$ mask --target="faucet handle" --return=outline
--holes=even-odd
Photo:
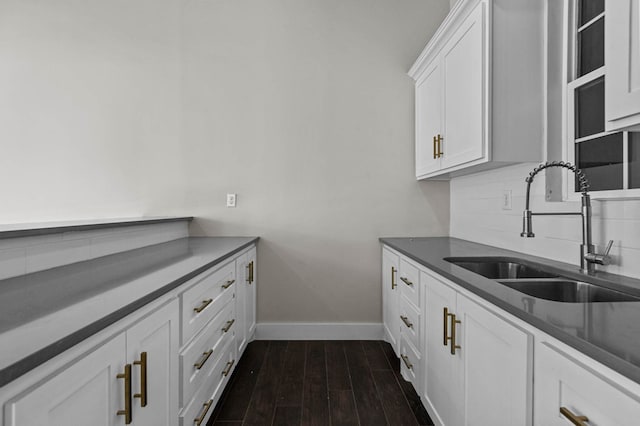
[[[584,257],[587,262],[602,265],[609,265],[611,262],[611,257],[608,255],[611,249],[614,241],[613,240],[609,240],[608,244],[605,250],[604,254],[591,253],[587,253]]]
[[[609,257],[609,253],[611,249],[614,242],[613,240],[609,240],[609,241],[604,253],[604,256]]]

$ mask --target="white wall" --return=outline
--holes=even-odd
[[[259,321],[376,322],[381,321],[379,236],[447,235],[449,222],[448,183],[416,183],[413,165],[413,83],[406,72],[450,8],[448,0],[405,0],[397,3],[384,0],[97,0],[6,0],[0,3],[0,190],[0,223],[174,214],[199,216],[191,230],[198,235],[260,235],[260,283],[258,307]],[[225,193],[238,192],[238,208],[224,208]]]
[[[184,143],[188,173],[187,202],[197,219],[191,229],[194,233],[210,235],[260,235],[259,260],[258,318],[262,322],[381,322],[380,263],[379,236],[448,235],[448,183],[417,183],[414,176],[413,81],[405,74],[449,9],[448,1],[327,0],[221,1],[193,0],[185,12],[185,112]],[[226,192],[238,193],[238,208],[224,207]]]
[[[92,218],[140,216],[156,211],[171,214],[170,206],[181,205],[182,174],[180,158],[181,94],[181,0],[125,0],[51,0],[3,0],[0,4],[0,141],[2,148],[0,159],[0,222],[7,223]]]
[[[582,238],[580,217],[574,216],[533,217],[534,238],[520,238],[526,190],[525,178],[537,164],[522,164],[473,175],[452,179],[450,183],[451,195],[451,236],[514,250],[579,265],[579,247]],[[594,243],[600,253],[609,239],[615,240],[611,253],[615,261],[611,266],[597,268],[610,272],[640,278],[640,200],[594,201],[593,229]],[[544,172],[536,176],[532,185],[530,207],[532,211],[580,211],[580,202],[545,202]],[[512,210],[502,210],[502,190],[512,190]]]

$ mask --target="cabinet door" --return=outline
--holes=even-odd
[[[434,139],[441,135],[442,131],[441,115],[442,107],[442,81],[439,63],[439,59],[437,57],[426,69],[421,78],[416,81],[416,86],[415,90],[416,126],[416,177],[420,178],[425,175],[440,169],[440,161]]]
[[[176,299],[143,319],[127,331],[127,362],[132,363],[132,389],[134,396],[132,404],[133,424],[143,426],[172,426],[177,423],[178,415],[178,355],[179,305]],[[144,380],[146,375],[146,387]]]
[[[486,49],[486,4],[481,2],[453,35],[443,50],[442,57],[443,91],[444,105],[442,152],[441,163],[442,169],[454,167],[482,158],[485,154],[485,127],[487,106],[486,99],[487,94]]]
[[[458,398],[464,405],[464,418],[460,425],[489,425],[496,426],[531,425],[531,405],[528,401],[532,388],[532,373],[530,365],[532,338],[525,332],[515,327],[464,296],[458,294],[456,319],[460,320],[457,329],[456,343],[461,346],[456,352],[461,361],[457,367],[459,393]]]
[[[87,355],[40,385],[8,403],[5,409],[10,411],[7,416],[7,426],[56,426],[79,425],[105,426],[124,425],[124,419],[115,412],[124,409],[124,381],[115,377],[124,371],[125,334],[123,333]]]
[[[613,0],[605,2],[605,19],[607,23],[615,23],[610,25],[605,25],[605,59],[607,76],[605,90],[605,109],[607,130],[612,130],[626,128],[640,128],[640,0]]]
[[[455,359],[450,350],[450,343],[446,338],[449,334],[449,329],[444,310],[450,313],[454,313],[456,308],[456,292],[450,287],[442,283],[430,275],[423,274],[421,278],[427,278],[424,287],[426,293],[425,302],[425,320],[426,340],[425,351],[426,367],[424,371],[423,387],[425,398],[432,407],[441,424],[448,425],[459,425],[459,411],[458,407],[461,403],[460,394],[455,384],[455,374],[456,364]]]
[[[400,334],[399,301],[399,296],[400,290],[398,286],[399,256],[386,249],[383,249],[382,256],[382,283],[383,323],[385,335],[387,340],[392,346],[397,356],[399,356]]]
[[[247,316],[246,312],[247,296],[251,285],[248,280],[249,276],[247,256],[246,253],[236,258],[236,275],[238,282],[236,287],[235,302],[236,321],[235,332],[238,353],[242,355],[247,343]]]
[[[534,421],[536,426],[566,426],[571,424],[567,417],[560,412],[561,408],[568,410],[572,415],[588,417],[584,424],[602,426],[637,425],[640,418],[640,399],[637,389],[630,391],[618,387],[610,373],[594,371],[545,343],[536,344],[535,367]]]
[[[247,254],[247,272],[248,276],[245,282],[248,284],[245,297],[246,302],[245,306],[246,330],[247,335],[246,336],[248,342],[252,340],[256,327],[256,313],[257,291],[258,274],[257,261],[257,251],[255,246]]]

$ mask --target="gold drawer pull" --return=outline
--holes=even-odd
[[[560,407],[560,413],[564,416],[572,423],[576,426],[588,426],[585,422],[589,421],[588,417],[584,416],[578,416],[574,414],[568,409],[565,407]]]
[[[226,322],[226,324],[222,329],[223,332],[228,332],[233,324],[234,324],[235,320],[236,319],[232,319],[232,320]]]
[[[448,308],[444,306],[443,311],[443,346],[447,346],[450,339],[448,335],[448,326],[447,328],[449,314],[448,312]]]
[[[456,344],[456,324],[461,324],[461,321],[456,319],[456,315],[454,314],[448,314],[451,318],[451,338],[450,336],[451,344],[451,354],[454,355],[456,354],[456,349],[461,349],[461,346]]]
[[[404,316],[401,315],[400,317],[401,319],[405,324],[408,328],[413,328],[413,323],[411,323],[408,319],[408,317]]]
[[[235,283],[235,282],[234,278],[233,280],[230,280],[226,282],[226,283],[221,286],[223,289],[227,289],[228,288],[233,284]]]
[[[197,313],[199,313],[203,311],[208,305],[212,303],[213,299],[205,299],[207,300],[203,300],[201,305],[192,309]]]
[[[141,407],[146,407],[148,402],[147,399],[147,364],[148,366],[147,352],[141,352],[139,361],[134,361],[134,365],[140,365],[140,392],[133,395],[134,398],[139,398]]]
[[[409,358],[405,355],[401,355],[401,358],[408,369],[412,369],[413,365],[410,363]]]
[[[396,268],[392,266],[391,271],[391,286],[392,290],[396,288],[394,287],[397,287],[397,283],[395,279],[395,275],[397,271],[397,269]]]
[[[200,415],[200,416],[194,419],[194,422],[196,426],[200,426],[204,420],[213,402],[212,398],[210,400],[203,404],[203,410]]]
[[[413,282],[408,279],[404,277],[400,277],[400,278],[405,284],[409,286],[413,286],[414,285]]]
[[[254,261],[252,261],[248,263],[247,267],[248,271],[248,276],[247,281],[250,285],[251,284],[254,282]]]
[[[437,149],[438,151],[436,155],[436,158],[441,158],[439,157],[443,156],[442,145],[443,138],[439,133],[437,136]]]
[[[221,375],[226,377],[230,372],[234,364],[235,360],[231,360],[233,361],[228,362],[225,368],[222,373],[223,374]]]
[[[435,135],[433,138],[433,159],[436,159],[438,155],[436,146],[437,142],[437,138]]]
[[[117,415],[121,415],[125,417],[125,424],[130,424],[132,421],[131,398],[131,364],[126,364],[124,373],[117,374],[117,379],[124,379],[124,410],[118,410]]]
[[[198,362],[194,364],[194,367],[198,370],[200,370],[204,365],[212,354],[213,353],[213,349],[211,349],[206,352],[203,353],[201,358]]]

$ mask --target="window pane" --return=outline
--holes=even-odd
[[[577,88],[575,94],[575,130],[576,138],[580,138],[602,132],[604,131],[604,77],[598,79]]]
[[[628,135],[629,167],[629,188],[640,188],[640,133],[635,132],[633,133],[630,132]]]
[[[604,12],[604,0],[580,0],[580,26],[585,24],[592,19],[598,15]],[[612,1],[618,1],[614,0]]]
[[[589,181],[591,191],[605,190],[622,189],[623,185],[623,135],[621,132],[592,140],[581,142],[576,144],[576,164],[585,174]],[[576,192],[580,191],[576,179]]]
[[[581,76],[601,67],[604,65],[604,18],[601,18],[578,33],[578,76]]]

